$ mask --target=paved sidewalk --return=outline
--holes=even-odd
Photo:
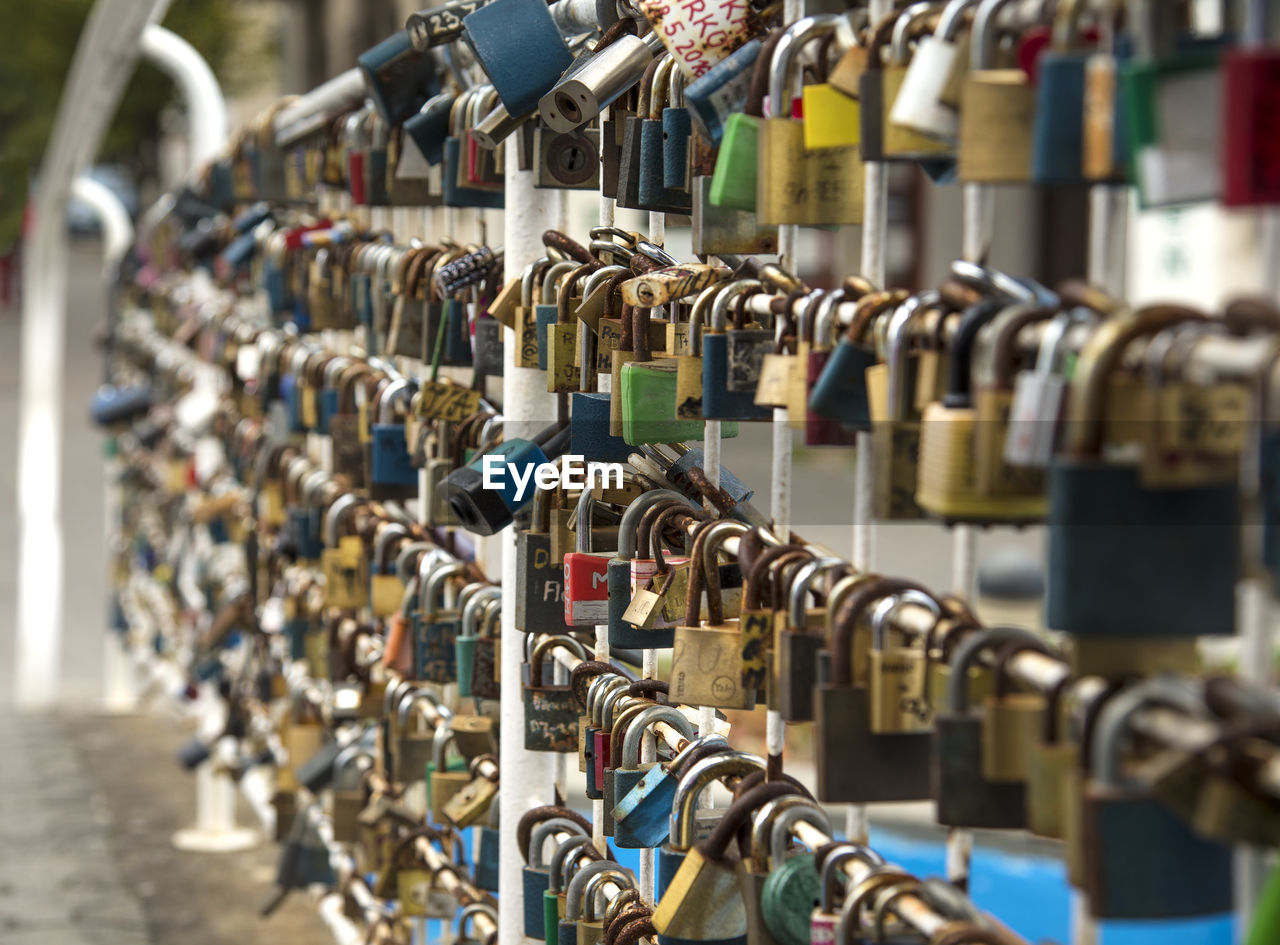
[[[193,780],[172,759],[183,737],[170,722],[151,717],[20,716],[0,711],[0,941],[7,945],[270,945],[332,941],[310,902],[296,894],[269,920],[260,920],[257,912],[270,891],[276,854],[273,844],[240,854],[195,854],[176,851],[170,842],[171,832],[189,824],[194,810]]]

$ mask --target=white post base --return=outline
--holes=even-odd
[[[228,774],[214,770],[214,762],[210,760],[201,764],[196,773],[196,825],[177,831],[171,840],[176,848],[184,851],[211,853],[244,851],[256,847],[261,841],[261,834],[254,829],[235,826],[236,786]]]

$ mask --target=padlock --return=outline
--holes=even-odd
[[[677,779],[675,794],[666,810],[669,838],[658,850],[656,898],[661,899],[694,845],[707,838],[720,818],[720,811],[698,810],[698,800],[708,785],[722,777],[743,777],[764,769],[764,759],[750,753],[732,750],[715,739],[705,737],[698,740],[698,747],[688,746],[679,767],[672,763]],[[649,773],[638,788],[653,776],[653,771],[663,770],[660,766]]]
[[[978,7],[972,31],[971,68],[964,83],[960,113],[958,177],[966,183],[1018,183],[1030,180],[1032,125],[1035,107],[1035,94],[1027,74],[1019,67],[996,69],[998,14],[1010,0],[985,0]]]
[[[715,942],[724,945],[746,945],[746,912],[733,862],[725,857],[725,851],[756,805],[757,798],[765,798],[793,790],[791,785],[783,783],[758,786],[735,800],[717,827],[706,840],[694,845],[687,831],[682,841],[688,840],[690,849],[658,901],[652,920],[660,945],[690,945],[695,942]],[[673,824],[672,839],[676,843],[676,831]]]
[[[388,127],[397,126],[414,114],[437,89],[436,61],[428,52],[416,50],[405,31],[400,30],[357,57],[357,63],[365,82],[365,87],[379,115]]]
[[[481,611],[491,602],[502,598],[500,587],[484,586],[478,591],[472,594],[463,607],[460,629],[455,641],[456,660],[456,678],[459,696],[465,698],[474,696],[472,681],[476,665],[476,652],[480,637],[478,630]]]
[[[772,644],[773,668],[769,699],[770,707],[779,712],[786,721],[812,721],[814,717],[814,689],[817,683],[817,656],[826,643],[826,635],[811,626],[811,619],[822,611],[807,611],[805,605],[809,594],[815,590],[814,583],[844,563],[833,557],[816,558],[800,547],[783,545],[779,551],[771,549],[763,553],[758,560],[781,570],[790,562],[799,563],[791,578],[785,626],[776,622]],[[828,618],[834,611],[834,589],[825,613]],[[784,603],[775,597],[775,606]]]
[[[949,390],[942,401],[929,404],[924,411],[921,427],[916,501],[927,512],[948,522],[984,523],[992,519],[1001,520],[1010,512],[1002,498],[989,498],[979,492],[976,481],[976,435],[977,415],[972,398],[973,372],[972,358],[979,331],[1010,306],[1011,300],[1006,296],[994,296],[983,300],[965,310],[951,347]]]
[[[606,624],[608,620],[609,593],[607,577],[608,562],[612,552],[593,549],[593,517],[597,501],[591,489],[584,489],[576,506],[577,529],[575,535],[575,551],[564,554],[564,625],[571,627],[590,627]]]
[[[392,776],[395,781],[406,784],[422,781],[426,778],[427,767],[433,756],[434,730],[426,728],[427,718],[421,710],[414,711],[419,702],[431,702],[439,718],[439,706],[434,697],[424,690],[417,690],[406,694],[400,701],[397,709],[398,735],[394,746]]]
[[[382,500],[416,496],[418,487],[417,469],[413,467],[407,445],[404,424],[396,422],[395,405],[398,400],[407,403],[413,392],[405,379],[397,379],[381,391],[376,423],[372,426],[372,449],[369,482],[370,493],[373,498]]]
[[[415,615],[413,643],[414,678],[425,682],[444,683],[455,682],[457,678],[456,643],[461,617],[456,601],[449,607],[444,607],[444,599],[448,586],[446,582],[463,574],[466,566],[460,561],[430,561],[424,557],[424,570],[420,575],[419,614]]]
[[[1225,101],[1221,43],[1178,39],[1178,27],[1164,18],[1170,18],[1169,4],[1140,7],[1132,27],[1136,40],[1135,56],[1120,67],[1120,89],[1133,170],[1141,208],[1221,199],[1223,191],[1226,124],[1220,121],[1202,122],[1196,118],[1221,112]]]
[[[1084,172],[1085,143],[1084,138],[1086,76],[1092,53],[1082,47],[1079,24],[1082,5],[1076,0],[1059,4],[1055,15],[1052,47],[1041,55],[1038,64],[1035,119],[1033,131],[1032,178],[1037,184],[1056,186],[1084,186],[1087,182]]]
[[[941,141],[954,144],[958,136],[959,116],[956,108],[943,100],[946,86],[957,66],[963,66],[964,50],[957,41],[965,11],[977,5],[978,0],[951,0],[944,9],[933,34],[920,38],[888,115],[891,123]]]
[[[935,717],[935,761],[933,769],[934,790],[940,823],[955,827],[1006,829],[1023,829],[1026,823],[1025,784],[1021,781],[989,781],[983,775],[983,719],[974,711],[969,690],[969,668],[980,654],[993,648],[1013,644],[1049,654],[1049,648],[1030,631],[1007,627],[975,631],[961,642],[953,653],[944,710],[940,708]]]
[[[1258,16],[1247,23],[1253,30],[1245,38],[1248,44],[1229,49],[1224,56],[1224,129],[1225,153],[1223,159],[1223,203],[1227,206],[1253,206],[1280,202],[1280,180],[1276,173],[1276,139],[1272,129],[1262,118],[1266,111],[1265,103],[1280,80],[1280,57],[1275,46],[1266,44],[1267,13],[1263,9]]]
[[[589,878],[583,889],[584,906],[582,915],[577,922],[576,945],[601,945],[604,938],[604,932],[607,910],[612,901],[606,898],[601,886],[607,882],[622,887],[622,892],[629,891],[638,894],[634,877],[628,869],[615,868],[602,871]]]
[[[327,600],[332,606],[349,610],[359,609],[366,604],[368,587],[367,570],[368,565],[361,539],[356,535],[339,535],[346,517],[364,501],[357,495],[348,493],[334,501],[327,511],[324,523],[325,547],[321,555],[321,565],[326,579],[325,588]]]
[[[1234,628],[1239,516],[1235,476],[1198,486],[1154,488],[1144,484],[1139,467],[1101,459],[1102,424],[1100,415],[1107,379],[1131,340],[1193,317],[1186,309],[1155,307],[1105,321],[1090,337],[1077,361],[1069,402],[1064,454],[1056,458],[1049,474],[1049,580],[1046,602],[1047,626],[1083,636],[1109,637],[1175,637],[1232,633]],[[1193,581],[1199,592],[1193,597],[1153,593],[1155,587],[1190,586]],[[1079,594],[1082,587],[1091,588],[1087,597]]]
[[[450,120],[454,103],[457,96],[446,92],[432,97],[422,106],[421,110],[405,121],[403,127],[405,135],[410,138],[422,159],[429,165],[436,166],[444,160],[444,144],[450,133]]]
[[[648,781],[637,796],[624,803],[656,767],[656,762],[641,762],[640,757],[643,738],[651,724],[660,720],[672,726],[686,739],[694,739],[696,734],[693,726],[684,714],[669,705],[644,708],[630,723],[620,744],[616,734],[619,730],[615,728],[611,740],[619,744],[618,765],[614,770],[612,789],[606,793],[605,802],[613,822],[612,834],[617,845],[624,848],[638,848],[658,845],[665,837],[668,826],[664,815],[658,824],[648,820],[637,810],[643,803],[661,807],[659,799],[654,796],[653,779]],[[669,796],[674,794],[675,783],[668,779],[661,779],[659,792]],[[661,831],[664,836],[654,839],[654,827]]]
[[[686,86],[684,93],[692,121],[700,134],[717,147],[721,144],[725,129],[732,115],[742,113],[747,101],[750,83],[756,62],[764,46],[759,39],[752,39]]]
[[[545,4],[523,0],[493,0],[463,17],[464,31],[481,65],[510,115],[524,115],[536,109],[542,96],[552,89],[574,59]]]
[[[691,213],[691,198],[688,190],[690,121],[688,111],[683,104],[683,74],[676,74],[674,61],[668,56],[658,68],[650,95],[648,118],[641,126],[640,152],[642,161],[637,191],[637,201],[640,207],[654,212]]]
[[[761,129],[758,156],[756,213],[764,224],[833,225],[862,223],[864,194],[864,167],[858,146],[847,145],[807,151],[804,144],[804,122],[789,117],[793,86],[799,81],[797,52],[814,39],[834,34],[837,42],[849,47],[857,41],[847,20],[832,13],[804,18],[786,29],[774,52],[769,75],[770,115]]]
[[[618,395],[622,401],[622,439],[629,445],[660,442],[671,443],[700,438],[703,432],[702,423],[695,419],[678,419],[676,415],[677,399],[678,364],[675,358],[652,359],[648,347],[649,309],[636,308],[633,326],[634,360],[621,366],[621,385]],[[734,436],[737,432],[736,424],[729,424],[727,433],[722,427],[722,436]]]
[[[1233,871],[1232,847],[1203,838],[1151,795],[1142,784],[1124,771],[1118,747],[1135,712],[1149,705],[1171,704],[1194,715],[1202,713],[1200,697],[1176,677],[1160,677],[1137,683],[1108,701],[1099,712],[1091,744],[1092,768],[1084,799],[1084,887],[1088,894],[1090,913],[1096,918],[1123,919],[1186,917],[1224,912],[1232,909]],[[1161,863],[1159,870],[1133,871],[1135,858]]]
[[[671,676],[671,698],[680,702],[729,708],[752,708],[756,693],[743,690],[741,683],[742,648],[740,631],[736,623],[725,623],[716,554],[723,541],[732,535],[741,535],[748,530],[740,523],[722,521],[707,525],[699,531],[691,553],[691,572],[684,623],[676,628],[673,646]],[[707,594],[708,618],[705,625],[699,620],[703,587]]]
[[[498,925],[498,915],[497,910],[490,902],[470,902],[457,911],[458,923],[454,941],[460,945],[482,945],[484,940],[477,934],[469,934],[469,930],[475,930],[475,917],[479,915],[487,916],[491,928]],[[467,0],[468,3],[475,0]]]
[[[537,490],[531,482],[536,469],[561,456],[568,445],[570,431],[567,425],[554,423],[535,435],[534,439],[505,438],[501,444],[482,454],[477,451],[470,463],[453,471],[443,482],[449,504],[465,528],[480,535],[493,534],[510,524],[516,512],[532,501]]]
[[[1067,737],[1065,730],[1063,701],[1070,680],[1065,680],[1049,692],[1041,719],[1041,728],[1032,742],[1027,756],[1026,801],[1026,823],[1028,831],[1039,836],[1062,839],[1064,835],[1063,823],[1067,798],[1065,788],[1070,772],[1079,765],[1078,745]]]
[[[432,741],[432,760],[426,771],[426,800],[430,820],[434,823],[443,825],[448,823],[444,813],[445,807],[451,798],[469,784],[471,780],[465,761],[459,757],[450,758],[448,748],[457,741],[451,729],[450,719],[446,718],[436,726]]]
[[[568,817],[552,816],[534,825],[528,850],[527,865],[522,868],[523,908],[523,928],[526,937],[537,939],[545,935],[545,914],[543,902],[545,894],[549,888],[550,876],[545,860],[545,841],[553,838],[557,832],[575,835],[586,835],[582,826]]]
[[[702,414],[709,420],[750,420],[771,418],[771,408],[757,406],[754,402],[753,367],[757,378],[759,364],[763,357],[765,347],[772,347],[772,332],[758,330],[748,334],[741,334],[733,347],[737,357],[731,358],[731,347],[727,329],[727,308],[729,303],[742,294],[761,290],[764,286],[757,280],[742,280],[732,283],[716,295],[712,308],[710,330],[701,331],[702,379]],[[746,332],[745,322],[736,322],[739,331]]]
[[[530,529],[517,531],[517,592],[514,623],[517,630],[531,631],[537,628],[556,627],[563,621],[564,597],[563,569],[552,562],[550,543],[550,502],[563,499],[561,491],[538,490],[534,499]]]
[[[909,582],[887,579],[869,580],[855,587],[843,602],[832,630],[826,681],[819,683],[814,698],[817,751],[817,797],[824,802],[868,802],[914,800],[929,798],[930,735],[920,733],[875,735],[870,728],[869,688],[855,676],[854,664],[865,665],[856,656],[857,625],[875,601],[886,595],[922,588]]]
[[[483,209],[502,209],[505,205],[504,190],[495,182],[487,186],[477,186],[468,180],[468,121],[480,99],[490,88],[486,86],[476,86],[460,94],[452,106],[450,117],[450,136],[444,141],[442,180],[444,205],[448,207],[465,207]]]
[[[534,310],[537,328],[538,367],[543,370],[548,370],[548,356],[550,351],[552,326],[560,323],[558,303],[559,287],[562,277],[579,269],[581,265],[572,259],[553,264],[544,274],[541,287],[540,302]],[[563,323],[572,327],[572,321]]]
[[[888,319],[884,362],[870,366],[865,372],[869,408],[872,420],[874,481],[873,512],[877,518],[896,520],[923,518],[926,512],[917,504],[915,492],[918,474],[921,429],[917,411],[910,395],[915,386],[919,360],[910,355],[910,332],[912,323],[929,306],[938,304],[940,297],[935,292],[926,292],[905,300]]]
[[[553,648],[560,647],[567,648],[584,661],[587,657],[585,649],[575,638],[554,636],[542,640],[534,647],[529,660],[523,667],[523,697],[525,708],[524,744],[526,750],[568,752],[576,749],[578,718],[576,700],[570,686],[544,685],[542,677],[544,659]]]
[[[638,527],[643,514],[660,502],[669,501],[684,503],[689,509],[697,509],[692,501],[672,490],[659,489],[649,491],[629,505],[624,513],[619,528],[618,550],[607,566],[609,640],[611,646],[635,648],[664,648],[672,646],[674,629],[642,629],[626,622],[622,617],[639,585],[632,583],[632,572],[635,561]]]
[[[839,871],[845,863],[855,860],[874,870],[885,865],[883,858],[868,847],[859,844],[844,843],[828,848],[819,868],[820,874],[819,896],[810,916],[810,940],[813,945],[835,945],[846,940],[836,935],[841,916],[836,910],[835,895],[840,884]]]
[[[538,277],[551,263],[550,258],[545,256],[528,265],[522,273],[520,304],[515,311],[513,330],[515,334],[514,341],[515,346],[514,367],[538,367],[539,357],[539,343],[537,325],[534,309],[534,288]]]
[[[753,807],[750,830],[746,837],[739,835],[740,857],[736,865],[736,873],[746,914],[746,929],[747,945],[776,945],[763,913],[762,895],[770,872],[768,843],[770,826],[780,815],[808,802],[797,785],[787,784],[790,789],[786,794],[780,783],[780,796],[772,796],[774,792],[755,792],[762,780],[752,776],[740,781],[734,791],[735,800],[751,793]]]
[[[876,319],[898,307],[909,296],[903,289],[887,292],[872,293],[858,301],[848,328],[832,349],[828,326],[834,326],[834,306],[839,302],[840,292],[832,293],[830,306],[820,309],[815,330],[815,348],[831,350],[824,361],[818,351],[812,352],[809,361],[812,388],[809,399],[809,409],[819,417],[834,421],[847,428],[866,431],[872,428],[866,378],[866,371],[878,362],[874,346],[868,343],[872,326]]]
[[[1048,467],[1053,457],[1067,386],[1064,368],[1067,338],[1076,326],[1095,322],[1097,315],[1082,306],[1057,314],[1045,329],[1033,371],[1021,371],[1016,377],[1003,454],[1005,461],[1012,466],[1042,469]]]
[[[878,603],[871,615],[872,647],[868,655],[868,675],[870,703],[870,730],[876,734],[902,734],[929,731],[932,727],[932,707],[927,703],[926,648],[923,638],[897,647],[888,645],[889,630],[888,623],[897,607],[908,603],[927,608],[935,618],[941,618],[942,610],[937,600],[927,594],[909,590],[899,595],[889,595]]]
[[[594,800],[603,799],[603,790],[596,767],[596,739],[602,732],[602,702],[605,695],[614,691],[627,688],[626,679],[612,674],[602,673],[593,678],[587,689],[586,712],[579,720],[579,770],[585,774],[585,795]]]
[[[764,122],[763,101],[768,90],[769,72],[774,52],[783,35],[781,31],[775,31],[766,37],[751,68],[745,103],[742,111],[733,110],[726,118],[711,183],[709,198],[712,206],[755,213],[757,209],[757,172],[759,165],[759,139]]]
[[[825,813],[814,803],[790,806],[776,814],[769,827],[771,868],[761,890],[761,909],[764,921],[776,945],[808,945],[813,904],[819,900],[821,878],[817,872],[814,853],[793,854],[788,852],[791,831],[798,822],[805,822],[828,835],[832,833],[831,824]]]
[[[1034,302],[1006,309],[979,332],[979,351],[973,362],[976,384],[973,396],[977,419],[974,435],[975,463],[975,488],[982,495],[1002,497],[1011,515],[1042,519],[1047,512],[1047,499],[1043,475],[1037,470],[1014,466],[1006,461],[1007,442],[1011,435],[1011,418],[1015,402],[1014,370],[1018,356],[1017,339],[1023,329],[1053,317],[1055,312]],[[1056,414],[1047,424],[1052,428],[1056,423]]]
[[[367,798],[363,785],[363,774],[373,767],[373,758],[367,751],[354,743],[338,754],[333,764],[333,777],[330,814],[334,840],[341,843],[353,843],[359,839],[357,817],[364,806]]]
[[[914,3],[894,19],[885,19],[878,24],[868,44],[866,70],[860,78],[860,98],[862,129],[862,151],[864,159],[892,161],[911,160],[930,161],[948,155],[951,149],[948,143],[893,123],[890,117],[908,73],[911,34],[923,27],[936,11],[935,7]],[[883,60],[887,51],[888,61]]]
[[[596,903],[601,882],[608,881],[627,888],[634,888],[634,879],[630,872],[621,868],[612,860],[598,860],[579,867],[567,885],[564,918],[559,922],[557,940],[560,945],[586,945],[599,942],[603,934],[603,922],[597,915]],[[592,918],[592,924],[598,923],[595,930],[599,935],[594,934],[585,921],[589,914]]]
[[[468,765],[469,782],[443,805],[442,812],[445,821],[460,830],[477,824],[487,813],[490,805],[498,792],[498,774],[497,759],[494,754],[484,754],[474,757]]]
[[[662,49],[660,39],[651,32],[642,37],[625,33],[588,56],[578,59],[538,103],[539,116],[553,131],[565,133],[575,130],[598,116],[637,83],[653,58]]]
[[[591,855],[596,850],[591,845],[591,837],[573,833],[557,844],[549,862],[549,880],[547,889],[543,896],[546,945],[557,945],[559,938],[559,925],[567,911],[567,886],[573,875],[582,865],[582,857]]]
[[[984,701],[981,756],[983,779],[989,782],[1028,782],[1030,773],[1030,757],[1033,745],[1037,742],[1047,704],[1044,696],[1037,692],[1012,691],[1008,668],[1009,660],[1022,650],[1015,644],[1001,649],[993,671],[994,691]]]

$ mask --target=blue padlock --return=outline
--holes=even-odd
[[[403,128],[405,133],[412,139],[429,165],[438,165],[444,158],[444,144],[450,133],[450,116],[456,96],[446,92],[435,96],[426,102],[420,111],[405,121]]]
[[[745,111],[752,72],[764,44],[757,38],[744,45],[687,86],[684,91],[685,101],[692,121],[698,127],[699,133],[719,147],[729,115]]]
[[[626,463],[633,450],[621,437],[611,436],[609,432],[610,418],[610,397],[608,393],[571,393],[571,416],[569,453],[582,456],[588,461]]]
[[[359,56],[357,62],[374,105],[384,122],[390,127],[399,125],[414,115],[438,88],[435,60],[429,51],[415,51],[406,31],[400,30]]]
[[[474,457],[468,465],[454,470],[440,484],[444,497],[465,528],[480,535],[494,534],[513,522],[515,512],[531,503],[538,490],[531,479],[522,479],[526,486],[521,490],[516,481],[517,476],[532,476],[537,468],[563,453],[569,444],[571,427],[553,425],[540,433],[534,440],[514,439],[506,441],[490,452]],[[491,487],[485,488],[485,465],[490,469]]]
[[[524,115],[537,108],[540,98],[551,89],[573,62],[573,57],[544,0],[494,0],[463,18],[464,30],[478,59],[510,116]]]
[[[407,443],[404,423],[395,422],[394,406],[397,399],[411,396],[406,379],[401,378],[391,382],[382,394],[377,418],[372,427],[372,449],[370,465],[371,492],[375,498],[394,498],[410,490],[416,495],[418,484],[418,469],[413,466]]]

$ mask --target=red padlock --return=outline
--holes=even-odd
[[[1270,46],[1254,48],[1235,48],[1224,56],[1224,171],[1223,204],[1234,207],[1263,205],[1280,203],[1280,126],[1275,119],[1280,106],[1280,47]]]
[[[590,489],[584,489],[577,504],[575,550],[564,555],[564,618],[567,626],[594,626],[608,623],[608,603],[607,567],[614,552],[596,552],[592,550],[591,530],[595,499]]]

